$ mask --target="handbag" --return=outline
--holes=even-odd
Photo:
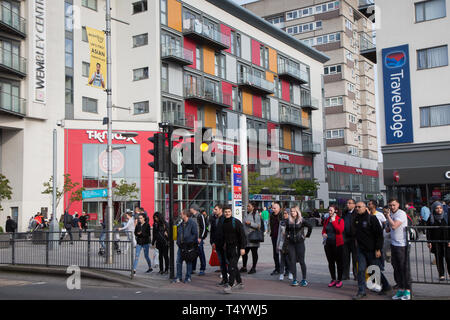
[[[213,248],[211,254],[209,262],[210,267],[211,266],[220,266],[220,262],[216,251],[215,248]]]
[[[182,260],[188,262],[186,263],[194,262],[195,260],[198,256],[198,247],[196,243],[192,243],[194,244],[184,244],[181,248],[181,258]]]
[[[252,243],[256,243],[263,242],[264,240],[264,235],[262,231],[258,230],[254,230],[248,234],[248,241]]]

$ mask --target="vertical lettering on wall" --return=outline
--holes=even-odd
[[[34,98],[36,102],[46,104],[46,8],[46,0],[33,0],[33,19],[32,24],[33,28],[32,37],[32,46],[33,50],[32,54],[33,74],[34,78],[32,81],[34,88]]]

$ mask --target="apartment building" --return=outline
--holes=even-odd
[[[381,105],[381,142],[384,161],[384,178],[387,189],[388,197],[398,197],[402,205],[409,203],[429,203],[435,200],[450,201],[450,140],[449,136],[450,114],[450,93],[447,86],[450,81],[450,70],[448,57],[450,18],[449,19],[450,1],[446,0],[416,1],[401,0],[397,1],[377,0],[377,5],[383,14],[381,27],[377,34],[377,54],[379,79],[378,83]]]
[[[169,121],[176,127],[194,131],[200,126],[212,127],[216,132],[239,128],[239,116],[245,115],[248,128],[273,130],[279,137],[279,147],[268,148],[276,157],[280,167],[276,174],[285,181],[283,195],[265,195],[265,201],[283,200],[293,204],[301,200],[288,189],[289,184],[297,179],[318,179],[320,186],[317,198],[328,204],[328,188],[325,177],[325,153],[321,145],[323,137],[322,96],[323,63],[329,60],[327,56],[293,38],[231,1],[207,0],[160,0],[156,1],[112,0],[112,54],[113,130],[113,187],[123,181],[136,184],[140,191],[136,198],[113,198],[116,219],[122,204],[131,210],[137,204],[150,213],[166,209],[167,176],[155,174],[148,164],[152,159],[148,138],[159,130],[158,122]],[[43,1],[2,1],[18,5],[14,12],[24,20],[24,30],[10,30],[6,22],[18,20],[1,16],[2,37],[15,40],[19,45],[19,51],[24,57],[24,69],[13,59],[10,65],[0,63],[0,78],[4,80],[0,110],[1,171],[10,181],[13,188],[13,199],[1,202],[4,210],[18,221],[20,231],[26,230],[30,217],[40,210],[50,215],[51,196],[42,194],[43,184],[52,176],[52,133],[55,128],[58,136],[57,155],[58,186],[62,186],[63,174],[70,174],[71,179],[88,190],[106,188],[106,94],[104,90],[89,86],[90,53],[86,27],[105,30],[105,0],[69,0],[54,2]],[[230,165],[215,164],[193,176],[176,176],[175,198],[177,211],[194,202],[208,209],[216,202],[226,203],[230,200],[229,179]],[[96,225],[103,219],[107,199],[93,198],[71,203],[69,192],[60,201],[57,217],[67,208],[71,213],[86,211],[90,216],[90,224]],[[231,155],[238,164],[239,143],[236,137],[225,135],[214,142],[215,153]],[[249,152],[249,171],[261,171],[262,163]],[[135,138],[126,138],[119,133],[126,131],[138,132]],[[249,149],[256,148],[258,139],[249,137]],[[8,94],[14,98],[7,101]],[[5,223],[3,214],[0,223]]]
[[[324,86],[325,90],[324,109],[326,120],[326,129],[324,133],[326,139],[328,178],[332,202],[343,205],[348,198],[363,200],[375,199],[379,197],[379,188],[374,186],[378,185],[378,153],[375,95],[375,66],[376,61],[373,27],[373,1],[344,0],[340,1],[308,0],[284,0],[280,1],[270,0],[260,0],[243,5],[248,9],[302,42],[328,55],[331,59],[324,65]]]

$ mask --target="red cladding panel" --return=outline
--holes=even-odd
[[[254,95],[253,98],[253,115],[260,118],[262,117],[262,98],[259,96]]]
[[[290,102],[290,86],[288,81],[282,80],[282,99],[288,102]]]
[[[260,66],[260,43],[252,39],[252,63],[257,65]]]

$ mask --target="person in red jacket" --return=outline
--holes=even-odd
[[[330,206],[328,210],[330,216],[324,221],[322,233],[324,246],[330,273],[332,279],[328,286],[329,287],[335,286],[340,289],[343,285],[342,279],[343,269],[343,249],[344,241],[343,237],[344,227],[344,221],[341,217],[338,210],[335,206]],[[336,265],[337,267],[337,280],[336,277]]]

